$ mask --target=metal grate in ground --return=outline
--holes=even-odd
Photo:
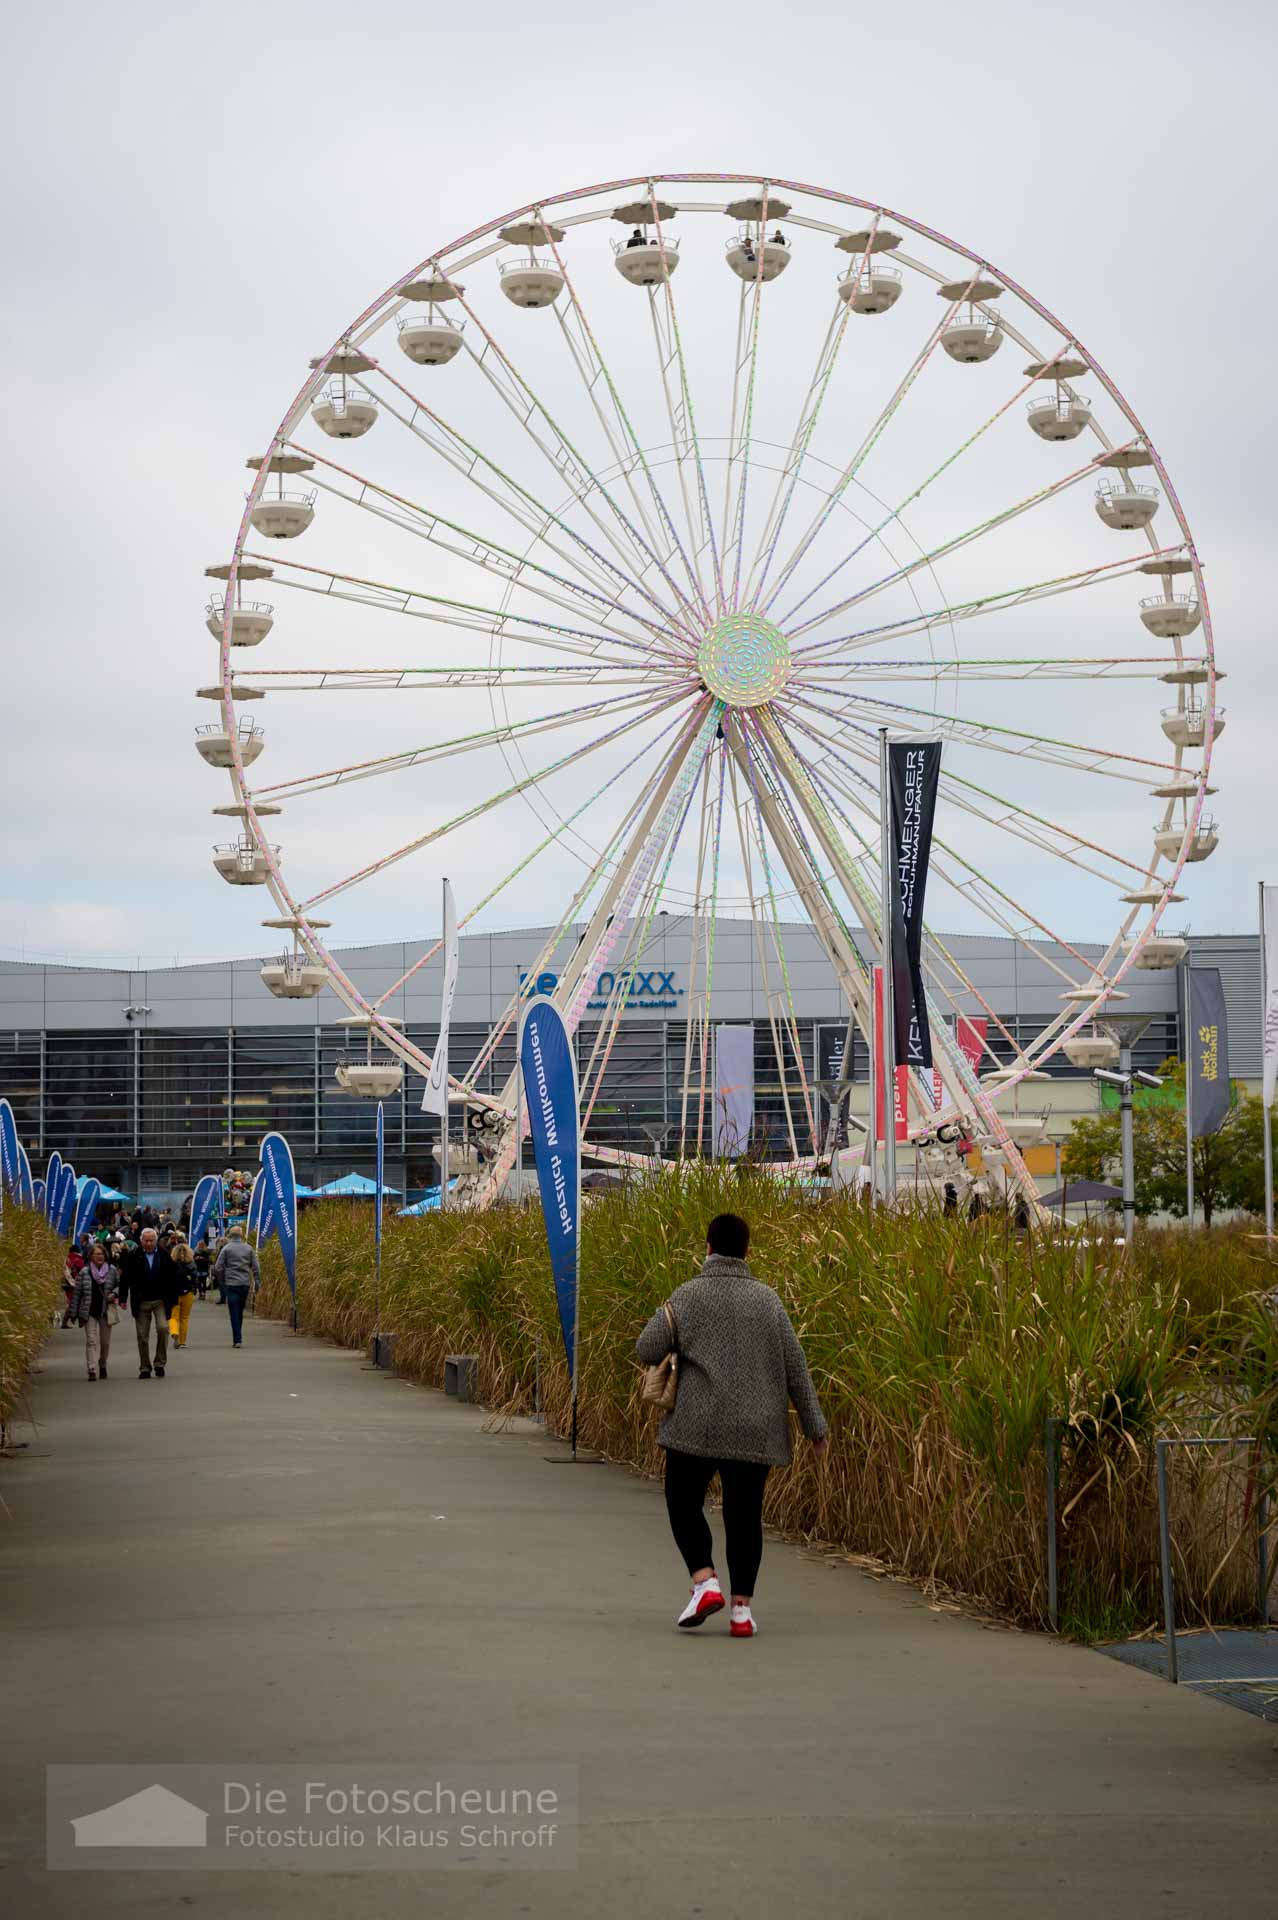
[[[1278,1725],[1278,1631],[1225,1630],[1177,1635],[1177,1645],[1180,1684]],[[1098,1650],[1166,1681],[1168,1670],[1166,1647],[1161,1641],[1135,1641],[1105,1645]]]

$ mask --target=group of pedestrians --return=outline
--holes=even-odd
[[[194,1300],[205,1297],[210,1281],[218,1287],[228,1309],[234,1350],[241,1348],[244,1311],[261,1278],[258,1257],[237,1225],[213,1248],[206,1237],[192,1250],[183,1227],[148,1209],[85,1235],[68,1256],[64,1278],[66,1306],[62,1324],[84,1328],[87,1380],[107,1379],[112,1331],[124,1309],[131,1311],[138,1350],[139,1379],[165,1378],[171,1350],[187,1346]]]

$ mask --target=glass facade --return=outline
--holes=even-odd
[[[315,1185],[351,1168],[370,1173],[374,1163],[376,1103],[344,1093],[334,1078],[340,1060],[362,1056],[364,1036],[338,1027],[235,1026],[133,1031],[9,1031],[0,1036],[0,1090],[8,1094],[37,1175],[53,1146],[79,1167],[127,1190],[189,1190],[202,1173],[229,1165],[253,1168],[263,1133],[276,1128],[290,1140],[301,1181]],[[685,1103],[686,1026],[680,1021],[621,1020],[610,1040],[598,1021],[583,1022],[577,1036],[579,1071],[590,1103],[590,1134],[599,1143],[643,1153],[677,1154],[686,1111],[687,1150],[696,1151],[699,1109],[702,1149],[709,1152],[713,1136],[712,1094],[701,1100],[702,1072],[696,1028]],[[804,1018],[796,1023],[801,1076],[789,1023],[754,1019],[755,1147],[767,1157],[788,1157],[791,1119],[801,1152],[809,1138],[801,1078],[816,1099],[815,1082],[840,1077],[846,1021]],[[418,1190],[436,1178],[437,1118],[420,1111],[420,1093],[411,1078],[386,1105],[387,1176],[398,1186]],[[1153,1070],[1179,1047],[1176,1014],[1157,1014],[1134,1052],[1137,1067]],[[482,1091],[499,1093],[515,1064],[514,1031],[506,1033],[476,1080]],[[484,1026],[461,1023],[452,1029],[451,1066],[465,1074],[487,1037]],[[1042,1023],[1012,1016],[1004,1022],[1018,1050],[1040,1033]],[[852,1082],[868,1080],[868,1049],[858,1032],[853,1039]],[[408,1036],[427,1052],[436,1044],[436,1027],[413,1025]],[[989,1042],[999,1060],[1012,1057],[1013,1045],[992,1025]],[[1060,1056],[1046,1070],[1055,1078],[1084,1078]],[[777,1056],[778,1038],[784,1058],[790,1121]],[[461,1109],[452,1116],[453,1139],[461,1139]],[[592,1091],[601,1053],[607,1051],[598,1090]],[[712,1051],[705,1078],[713,1088]]]

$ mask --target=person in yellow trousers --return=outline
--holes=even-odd
[[[194,1255],[184,1236],[178,1231],[169,1242],[168,1251],[181,1290],[170,1314],[169,1333],[178,1348],[186,1346],[190,1319],[196,1288]]]

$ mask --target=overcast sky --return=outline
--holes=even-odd
[[[12,97],[3,124],[10,360],[5,513],[8,632],[3,700],[3,775],[10,822],[0,883],[0,953],[12,958],[188,957],[261,951],[262,893],[228,889],[210,869],[212,779],[194,755],[191,727],[214,711],[190,696],[214,675],[203,567],[229,551],[244,488],[244,457],[268,439],[312,353],[425,252],[506,208],[598,179],[663,170],[763,171],[876,199],[966,241],[1058,311],[1124,388],[1164,455],[1206,563],[1228,724],[1217,750],[1219,852],[1187,877],[1187,903],[1168,920],[1206,933],[1254,926],[1256,879],[1277,879],[1271,451],[1278,422],[1275,332],[1273,13],[1258,6],[1127,8],[1081,0],[1061,15],[1000,4],[835,12],[825,3],[651,6],[627,15],[574,3],[462,11],[378,0],[280,9],[236,4],[128,5],[25,8],[6,35]],[[393,930],[409,938],[435,918],[406,891]],[[1069,931],[1068,888],[1055,911]]]

